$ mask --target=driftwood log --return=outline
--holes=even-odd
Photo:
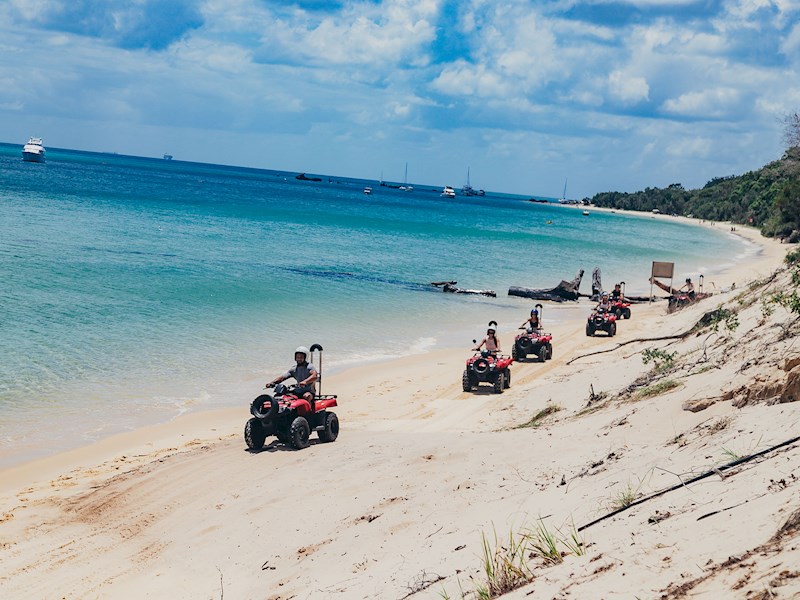
[[[440,282],[431,282],[431,285],[442,288],[442,291],[447,293],[468,294],[482,295],[492,297],[496,297],[496,292],[493,290],[478,290],[464,289],[456,287],[457,281],[444,281]]]
[[[562,280],[556,287],[548,289],[534,289],[515,286],[510,287],[508,291],[508,295],[528,298],[539,300],[547,300],[556,302],[571,301],[577,300],[580,296],[579,291],[580,284],[584,273],[584,269],[580,269],[575,278],[570,282]]]

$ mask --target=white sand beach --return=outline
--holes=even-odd
[[[633,318],[620,323],[616,338],[586,337],[583,324],[591,304],[554,330],[552,361],[514,363],[512,387],[499,396],[486,387],[470,394],[461,390],[461,373],[469,348],[454,348],[348,370],[324,378],[324,392],[338,394],[341,431],[338,441],[295,452],[271,441],[260,454],[248,452],[241,435],[249,407],[194,414],[0,472],[0,598],[265,598],[470,598],[487,580],[483,562],[483,539],[495,551],[541,526],[561,538],[624,504],[677,485],[676,489],[632,507],[580,531],[581,553],[559,544],[560,560],[551,565],[526,546],[524,569],[529,582],[508,594],[508,598],[790,598],[800,596],[800,443],[792,443],[732,469],[718,467],[789,440],[800,433],[800,347],[791,315],[780,306],[765,316],[760,298],[788,282],[787,272],[751,290],[747,283],[771,277],[791,247],[763,238],[755,231],[738,225],[736,232],[761,248],[747,263],[705,279],[714,296],[668,316],[665,302],[633,305]],[[682,334],[717,307],[735,309],[738,327],[731,331],[722,324],[674,339],[630,343],[610,352],[580,357],[630,340]],[[657,372],[641,358],[646,348],[674,354],[672,366]],[[510,349],[515,331],[501,329],[504,349]],[[534,425],[530,420],[549,405],[551,412]],[[712,475],[694,483],[679,485],[709,470]]]

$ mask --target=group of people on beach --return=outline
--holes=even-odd
[[[490,321],[486,336],[473,350],[478,352],[483,346],[491,354],[495,356],[501,352],[501,348],[500,341],[496,334],[498,324],[494,321]],[[524,329],[531,333],[542,328],[540,315],[538,309],[535,308],[530,311],[530,316],[521,324],[520,329]]]

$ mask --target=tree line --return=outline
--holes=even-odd
[[[784,138],[790,145],[781,159],[770,163],[759,169],[739,176],[719,177],[711,180],[700,189],[686,190],[678,182],[663,188],[650,188],[632,193],[610,192],[599,193],[587,200],[595,206],[649,212],[656,210],[662,213],[686,216],[713,221],[726,221],[758,227],[765,236],[782,238],[789,242],[800,242],[800,118],[795,114],[785,119],[787,128]]]

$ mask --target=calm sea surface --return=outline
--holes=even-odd
[[[646,292],[651,260],[674,261],[679,274],[710,273],[755,251],[730,235],[666,221],[596,212],[587,217],[576,208],[531,203],[509,195],[448,199],[438,196],[446,181],[416,186],[410,193],[364,181],[323,176],[320,182],[300,181],[291,173],[50,149],[46,164],[23,163],[20,145],[0,145],[0,467],[146,424],[166,421],[185,411],[230,406],[246,406],[266,381],[287,368],[297,345],[323,344],[326,371],[442,346],[467,346],[493,318],[508,332],[523,320],[532,302],[506,296],[508,286],[549,287],[585,268],[583,291],[589,292],[591,269],[599,265],[607,288],[622,278],[631,292]],[[498,299],[442,294],[427,283],[455,279],[460,287],[498,290]],[[559,308],[552,308],[545,318],[559,320]],[[373,196],[363,195],[364,185],[372,185]]]

